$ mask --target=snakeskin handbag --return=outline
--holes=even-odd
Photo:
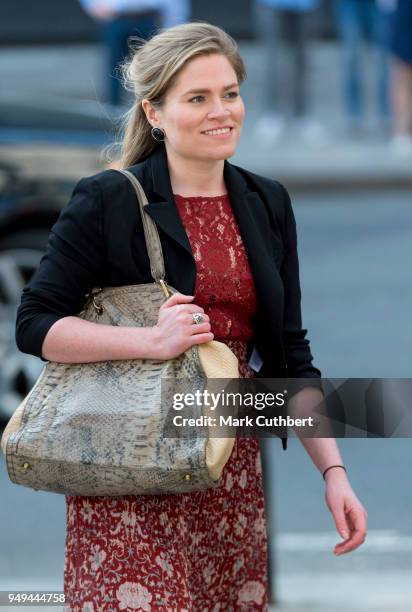
[[[48,362],[30,392],[16,410],[3,433],[1,444],[11,482],[33,488],[67,495],[110,496],[181,493],[217,487],[224,467],[232,452],[235,438],[212,436],[210,429],[191,435],[167,436],[165,424],[172,407],[162,394],[162,380],[167,379],[169,393],[178,387],[180,392],[204,391],[213,378],[239,378],[237,357],[224,343],[212,341],[199,345],[195,345],[179,356],[169,360],[137,359],[71,364]],[[136,327],[156,325],[160,306],[176,290],[166,285],[163,256],[156,225],[144,211],[147,200],[139,181],[128,170],[120,170],[131,182],[136,192],[143,224],[153,283],[117,287],[93,288],[79,318],[107,325]]]

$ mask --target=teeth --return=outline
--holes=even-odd
[[[213,135],[224,134],[230,132],[230,128],[224,128],[222,129],[218,129],[206,131],[204,133],[209,135]]]

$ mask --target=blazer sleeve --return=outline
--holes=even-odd
[[[306,338],[307,330],[302,328],[301,305],[301,292],[299,274],[299,264],[298,257],[296,224],[289,194],[283,185],[281,185],[284,196],[285,207],[284,228],[284,243],[285,251],[281,269],[281,275],[284,287],[284,305],[283,340],[289,375],[293,378],[303,378],[320,379],[321,371],[312,365],[313,360],[308,339]],[[314,386],[321,386],[313,380]]]
[[[20,304],[17,311],[15,335],[16,343],[20,351],[38,356],[44,361],[42,354],[42,347],[45,336],[55,322],[63,317],[79,314],[86,300],[86,295],[95,286],[100,286],[104,259],[102,208],[100,187],[97,181],[91,177],[80,180],[75,187],[70,200],[62,210],[49,235],[46,253],[42,258],[38,268],[28,284],[24,287]]]

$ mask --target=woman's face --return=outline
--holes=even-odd
[[[240,135],[244,118],[244,106],[239,91],[239,87],[235,71],[225,56],[217,54],[196,57],[186,64],[179,74],[175,84],[168,91],[161,109],[155,111],[144,101],[143,106],[152,126],[162,127],[166,134],[166,148],[179,156],[201,160],[222,160],[230,157],[234,154]]]

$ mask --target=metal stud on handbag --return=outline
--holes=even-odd
[[[181,391],[181,380],[187,381],[187,391],[205,390],[208,378],[235,378],[239,377],[237,357],[224,343],[212,341],[191,348],[176,358],[168,360],[138,359],[72,364],[48,362],[31,391],[16,410],[3,433],[1,444],[11,482],[32,488],[69,495],[110,496],[190,492],[218,486],[222,471],[231,454],[235,439],[201,434],[197,436],[167,437],[164,426],[168,408],[161,399],[161,383],[165,378],[173,388],[174,381]],[[78,316],[86,320],[107,325],[138,327],[156,325],[159,309],[166,297],[177,290],[166,285],[163,256],[156,225],[143,210],[148,201],[140,184],[131,172],[120,170],[134,186],[139,204],[154,283],[116,287],[94,288],[84,308]]]

